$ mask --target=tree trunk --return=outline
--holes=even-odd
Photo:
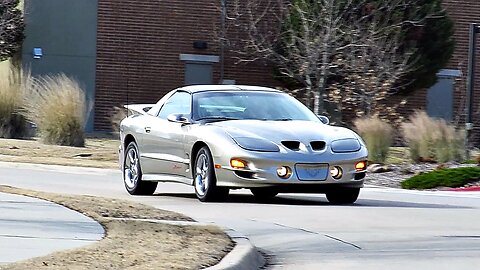
[[[319,93],[321,92],[319,91],[314,91],[314,106],[313,110],[316,115],[319,115],[324,113],[324,104],[323,95]]]
[[[314,94],[314,113],[318,115],[319,114],[321,114],[325,112],[323,96],[326,90],[326,78],[328,70],[327,71],[326,65],[322,65],[321,70],[321,74],[318,83],[317,89],[315,89]]]

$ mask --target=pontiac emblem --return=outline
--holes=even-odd
[[[314,177],[318,175],[320,171],[319,169],[308,169],[306,170],[308,175],[313,178]]]

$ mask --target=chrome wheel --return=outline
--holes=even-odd
[[[142,181],[142,170],[141,168],[139,150],[135,141],[129,143],[125,151],[123,166],[123,172],[124,184],[127,191],[132,195],[152,195],[155,191],[157,186],[157,182]]]
[[[124,178],[125,184],[128,188],[132,189],[136,187],[139,176],[139,163],[138,154],[135,148],[131,147],[132,148],[129,148],[125,158],[124,165]]]
[[[195,189],[199,196],[203,197],[208,190],[209,184],[209,169],[210,171],[208,159],[205,153],[203,153],[203,152],[198,155],[196,163],[195,176]]]
[[[197,152],[195,161],[194,166],[192,169],[193,173],[192,175],[193,179],[193,183],[196,195],[199,200],[203,202],[223,200],[228,196],[229,189],[225,187],[218,187],[216,184],[216,178],[213,159],[210,151],[206,145]]]

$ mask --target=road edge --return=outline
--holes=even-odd
[[[266,262],[265,258],[261,254],[251,243],[249,239],[245,236],[231,229],[225,230],[225,232],[235,243],[234,247],[219,263],[213,266],[206,268],[208,270],[249,270],[258,269],[264,266]]]

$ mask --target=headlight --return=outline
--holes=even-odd
[[[366,144],[362,138],[357,134],[355,134],[355,135],[361,144],[362,145],[365,147],[366,147]]]
[[[367,162],[365,161],[360,161],[356,163],[355,166],[356,171],[362,171],[366,169],[367,165],[366,166]]]
[[[332,166],[330,169],[331,176],[335,179],[337,179],[337,180],[341,178],[342,178],[343,174],[343,172],[341,168],[342,167],[336,166]]]
[[[351,139],[344,139],[336,140],[331,143],[331,148],[333,152],[339,153],[343,153],[354,152],[359,151],[361,147],[360,143],[357,139],[353,139],[349,138]]]
[[[230,164],[232,168],[239,169],[243,169],[247,168],[247,162],[243,160],[234,158],[233,157],[230,161]]]
[[[292,174],[292,171],[290,167],[286,166],[280,166],[282,167],[278,167],[276,171],[277,171],[277,175],[281,178],[285,179],[289,178]]]
[[[280,150],[278,146],[272,142],[262,139],[253,138],[247,137],[235,137],[234,140],[240,147],[246,150],[254,151],[267,152],[279,152]]]

